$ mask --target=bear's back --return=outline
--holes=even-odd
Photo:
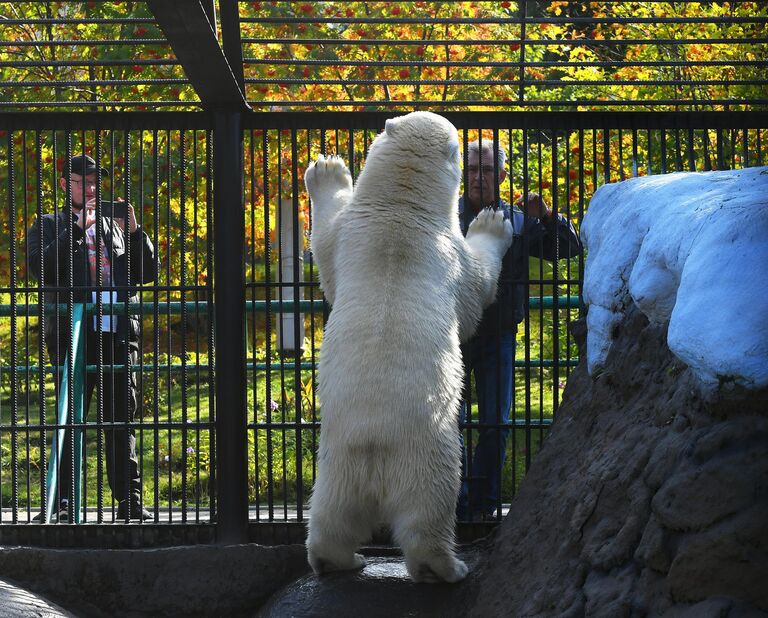
[[[413,415],[411,407],[419,401],[443,401],[445,389],[442,385],[447,376],[456,374],[461,367],[455,301],[457,288],[460,284],[460,265],[455,237],[450,229],[411,225],[407,218],[387,217],[387,212],[346,213],[337,230],[336,277],[336,295],[324,338],[321,363],[321,398],[328,403],[341,400],[359,402],[361,408],[371,409],[371,402],[400,402],[403,414]],[[417,384],[422,396],[414,399],[412,386]],[[322,380],[323,375],[333,375],[333,383],[329,384]]]

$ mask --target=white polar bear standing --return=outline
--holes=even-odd
[[[499,212],[483,211],[471,225],[465,240],[460,233],[457,205],[461,171],[457,130],[445,118],[428,112],[416,112],[386,122],[385,130],[374,140],[354,190],[350,173],[340,157],[321,157],[306,170],[305,181],[313,207],[311,245],[323,290],[332,308],[323,339],[319,376],[319,396],[323,407],[317,478],[312,494],[307,544],[309,561],[315,573],[363,567],[364,558],[354,552],[382,522],[389,525],[404,554],[409,573],[416,582],[459,581],[467,575],[467,566],[455,557],[455,507],[460,484],[460,453],[458,410],[463,374],[459,343],[472,335],[483,309],[494,300],[502,257],[512,241],[512,229]]]

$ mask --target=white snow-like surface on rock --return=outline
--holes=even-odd
[[[587,363],[590,375],[603,368],[611,344],[612,332],[632,300],[653,323],[669,323],[667,340],[670,350],[691,368],[709,389],[724,381],[733,381],[748,388],[768,387],[768,166],[729,171],[677,173],[635,178],[601,187],[592,198],[581,229],[587,252],[583,298],[588,307]]]

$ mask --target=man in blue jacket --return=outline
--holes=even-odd
[[[462,348],[466,374],[465,385],[469,384],[470,373],[474,373],[478,415],[470,420],[479,425],[478,436],[469,466],[464,453],[464,474],[457,510],[460,519],[484,519],[492,517],[498,501],[501,471],[505,459],[509,415],[513,394],[515,339],[518,324],[524,320],[527,296],[528,257],[533,256],[555,262],[559,259],[577,256],[583,249],[574,227],[562,216],[553,212],[538,194],[530,192],[513,206],[501,199],[499,189],[506,176],[506,154],[501,147],[495,154],[493,141],[481,142],[475,141],[468,144],[465,192],[459,203],[460,224],[464,235],[475,216],[485,207],[500,208],[512,224],[514,235],[513,242],[503,259],[496,301],[485,310],[475,335]],[[466,420],[465,405],[461,405],[461,423]]]
[[[121,370],[110,371],[110,365],[129,365],[138,362],[140,322],[137,316],[110,309],[112,302],[138,301],[135,285],[155,281],[158,269],[154,247],[146,233],[139,227],[132,205],[125,204],[124,218],[102,216],[100,223],[96,217],[97,174],[99,168],[91,156],[74,156],[65,166],[59,185],[68,199],[64,208],[36,219],[28,232],[28,261],[30,272],[39,282],[46,306],[44,337],[51,362],[55,367],[66,363],[71,336],[69,312],[52,309],[57,304],[67,304],[71,288],[73,303],[96,303],[97,294],[101,294],[104,310],[100,323],[94,315],[86,317],[85,355],[87,364],[103,366],[102,374],[88,372],[85,382],[85,412],[100,377],[103,390],[103,420],[107,425],[105,450],[108,481],[117,505],[117,518],[122,519],[152,519],[151,514],[141,504],[141,484],[133,429],[113,429],[109,425],[132,422],[141,402],[134,372]],[[69,431],[59,469],[58,508],[54,509],[54,519],[71,522],[72,472],[72,440]]]

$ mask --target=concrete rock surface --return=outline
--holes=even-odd
[[[465,603],[471,596],[468,592],[472,585],[471,579],[457,584],[416,584],[409,578],[402,555],[369,556],[365,567],[361,570],[331,573],[318,577],[310,574],[287,586],[273,597],[255,616],[262,618],[443,618],[466,616],[468,611]],[[474,566],[479,556],[476,547],[471,547],[460,553],[460,557],[467,562],[471,570]]]
[[[18,585],[45,595],[79,616],[96,617],[136,617],[174,616],[197,617],[246,615],[263,604],[277,590],[309,570],[304,547],[300,545],[270,547],[248,544],[225,546],[206,545],[138,550],[101,550],[53,549],[22,547],[0,548],[0,576],[10,578]],[[24,615],[31,616],[39,615],[33,612]]]
[[[594,616],[747,617],[768,616],[768,394],[729,387],[704,401],[691,371],[668,351],[664,327],[652,324],[634,307],[618,328],[604,372],[590,379],[583,362],[570,376],[559,415],[496,536],[491,552],[482,558],[473,578],[478,585],[470,616]]]
[[[0,579],[0,614],[5,618],[28,618],[32,617],[47,618],[74,618],[72,614],[42,597],[22,588],[6,580]]]

